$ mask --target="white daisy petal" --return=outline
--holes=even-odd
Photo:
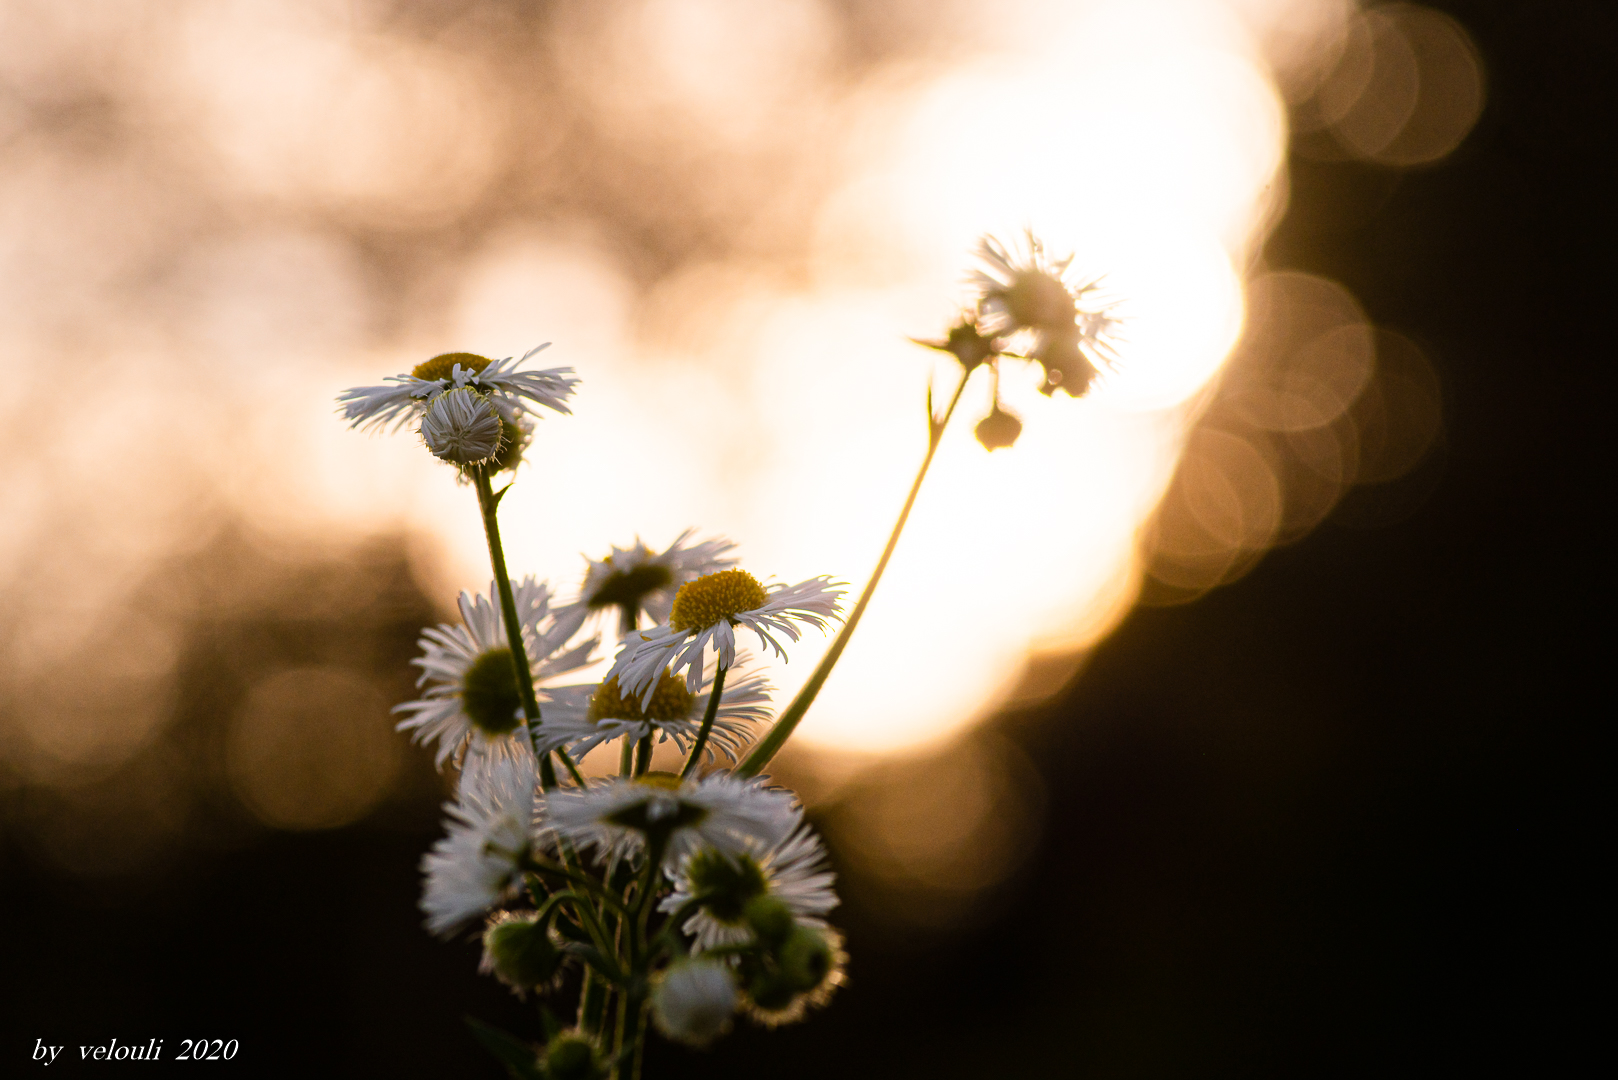
[[[569,607],[577,611],[580,619],[616,610],[620,616],[620,635],[627,636],[636,629],[643,614],[655,624],[667,621],[678,588],[698,577],[734,566],[736,560],[727,555],[735,546],[730,540],[715,538],[688,544],[695,530],[687,529],[663,552],[655,553],[638,539],[630,548],[615,547],[601,560],[586,559],[587,569],[578,598]]]
[[[526,762],[513,758],[489,762],[461,792],[458,802],[446,804],[447,833],[422,860],[421,868],[426,878],[421,903],[430,931],[444,935],[498,903],[520,875],[520,864],[532,841],[535,820],[537,783],[531,756]]]
[[[819,928],[825,927],[824,917],[840,903],[833,889],[835,874],[827,867],[827,854],[823,843],[807,825],[802,825],[781,843],[771,846],[758,845],[742,854],[754,860],[765,882],[765,895],[778,899],[791,911],[798,922]],[[725,924],[705,909],[686,920],[681,929],[695,938],[695,948],[700,951],[728,944],[740,944],[751,940],[753,934],[744,921]],[[676,912],[694,897],[695,891],[690,875],[691,858],[688,854],[674,875],[675,890],[660,902],[659,909],[666,912]]]
[[[527,742],[515,678],[499,678],[498,655],[504,655],[509,673],[509,641],[493,583],[488,593],[475,595],[463,592],[458,601],[463,623],[424,629],[419,644],[424,654],[412,662],[422,670],[417,685],[426,687],[420,699],[396,706],[394,711],[404,716],[397,726],[400,731],[411,731],[417,743],[437,742],[436,764],[440,767],[464,748],[473,755],[510,757],[516,744]],[[513,587],[531,677],[537,685],[590,664],[597,638],[565,650],[571,629],[554,619],[549,604],[551,594],[547,585],[528,577]],[[541,698],[541,722],[545,717],[544,700],[551,692],[540,687],[535,694]]]
[[[668,624],[628,636],[620,649],[608,674],[627,692],[649,699],[665,669],[673,674],[688,669],[688,685],[695,690],[708,646],[713,645],[721,666],[734,664],[736,625],[752,630],[766,647],[785,658],[777,633],[794,642],[800,638],[800,623],[825,631],[837,616],[843,591],[827,576],[818,577],[790,586],[779,584],[766,588],[744,570],[730,569],[706,575],[680,588]]]
[[[800,822],[803,814],[790,792],[767,787],[764,778],[738,778],[728,773],[713,773],[701,778],[680,778],[654,773],[631,780],[621,778],[596,782],[588,787],[556,790],[543,796],[542,825],[580,851],[595,849],[599,859],[630,855],[645,849],[648,828],[655,828],[657,822],[674,821],[665,843],[663,865],[667,871],[677,867],[681,859],[698,848],[711,847],[724,852],[742,852],[759,843],[770,847],[786,839]]]
[[[697,736],[710,701],[715,670],[706,672],[696,692],[682,685],[680,680],[666,676],[656,689],[651,707],[641,705],[631,696],[626,699],[613,684],[567,690],[589,690],[583,708],[545,708],[545,720],[536,738],[541,753],[563,746],[578,759],[603,744],[625,736],[632,741],[654,736],[661,742],[672,741],[682,754],[687,752]],[[710,761],[722,752],[735,760],[751,739],[755,725],[769,720],[770,683],[764,676],[745,672],[746,655],[728,675],[705,750]]]

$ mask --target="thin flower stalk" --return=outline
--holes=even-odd
[[[492,566],[497,585],[526,722],[532,737],[542,722],[541,710],[537,699],[523,641],[514,597],[499,531],[497,517],[498,504],[506,489],[497,494],[493,492],[487,469],[475,467],[472,471]],[[548,754],[538,754],[541,786],[547,791],[557,788],[557,776]],[[567,768],[574,780],[582,786],[585,781],[565,749],[558,748],[554,752]]]
[[[963,371],[942,417],[936,419],[931,412],[931,393],[928,398],[929,445],[885,547],[871,576],[839,633],[804,685],[766,735],[737,767],[736,774],[743,777],[757,776],[770,762],[793,733],[814,701],[844,651],[891,559],[945,431],[962,396],[971,371]]]

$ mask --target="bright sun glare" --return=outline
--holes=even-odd
[[[974,239],[988,231],[1012,240],[1029,227],[1101,283],[1123,318],[1117,364],[1091,400],[1043,399],[1030,379],[1007,378],[1006,399],[1028,425],[1020,445],[988,456],[971,439],[971,411],[946,441],[902,547],[852,649],[800,733],[806,744],[868,752],[914,747],[947,737],[1009,693],[1030,650],[1077,649],[1097,641],[1130,607],[1140,576],[1135,537],[1171,475],[1191,414],[1184,403],[1213,376],[1241,328],[1241,266],[1264,221],[1285,138],[1282,106],[1235,18],[1221,6],[1106,0],[1081,7],[1037,55],[997,56],[927,83],[902,85],[859,101],[854,124],[881,135],[856,139],[843,190],[825,205],[813,287],[789,291],[737,277],[726,291],[697,292],[718,342],[695,355],[633,356],[623,333],[624,287],[608,262],[581,241],[538,236],[489,251],[462,294],[460,339],[497,354],[525,349],[537,332],[557,342],[550,363],[573,363],[585,379],[574,419],[545,422],[525,482],[514,487],[505,510],[516,566],[568,582],[586,553],[639,536],[659,545],[690,524],[739,540],[747,568],[788,581],[826,572],[863,585],[923,447],[922,396],[933,359],[904,339],[935,333],[966,294],[961,282]],[[483,542],[461,491],[439,475],[416,504],[413,520],[448,541],[454,585],[471,586],[487,577]],[[825,643],[811,640],[774,676],[785,691],[802,681]],[[969,388],[968,403],[987,404],[987,383]]]

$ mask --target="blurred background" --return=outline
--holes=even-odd
[[[48,1043],[239,1038],[238,1070],[277,1072],[323,1061],[356,1075],[499,1075],[461,1026],[464,1013],[531,1033],[533,1012],[475,973],[476,946],[434,942],[419,926],[417,869],[447,789],[427,753],[392,732],[389,706],[411,697],[416,635],[488,578],[473,498],[407,436],[362,437],[332,416],[334,395],[455,348],[501,357],[552,340],[541,362],[581,373],[574,417],[545,419],[503,515],[512,565],[573,592],[590,556],[639,537],[659,549],[687,526],[737,539],[747,568],[787,582],[826,572],[862,585],[924,447],[922,400],[935,360],[905,338],[937,336],[963,304],[974,239],[1033,230],[1118,303],[1119,362],[1086,400],[1046,399],[1009,369],[1005,397],[1026,425],[1017,447],[987,455],[962,423],[950,436],[868,620],[777,774],[801,791],[835,851],[853,979],[827,1013],[794,1030],[739,1033],[704,1055],[659,1046],[648,1075],[917,1075],[1230,1076],[1358,1073],[1393,1062],[1541,1060],[1582,1024],[1553,988],[1589,890],[1557,853],[1581,804],[1584,729],[1548,659],[1572,660],[1590,530],[1563,520],[1590,499],[1596,342],[1593,254],[1612,177],[1592,162],[1611,97],[1600,76],[1618,44],[1604,6],[1311,0],[398,2],[0,3],[0,473],[0,833],[8,1056]],[[813,667],[818,639],[772,673],[787,692]]]

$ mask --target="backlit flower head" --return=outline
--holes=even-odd
[[[570,368],[524,371],[520,366],[549,345],[545,343],[518,358],[494,360],[466,352],[441,354],[415,367],[410,373],[388,377],[384,385],[351,388],[338,395],[341,416],[353,427],[380,429],[392,424],[396,429],[422,415],[437,396],[453,389],[470,388],[486,395],[500,420],[513,423],[534,404],[565,414],[571,412],[566,404],[578,382]]]
[[[542,825],[581,852],[593,848],[601,858],[638,853],[654,838],[662,847],[664,869],[674,869],[684,856],[704,846],[733,854],[785,841],[801,821],[802,812],[791,792],[767,787],[761,778],[742,779],[727,773],[715,773],[699,778],[652,772],[631,780],[618,778],[596,782],[585,788],[565,788],[545,794]]]
[[[434,396],[427,407],[419,429],[423,441],[434,456],[457,465],[466,466],[482,464],[499,454],[503,439],[503,424],[487,396],[469,388],[457,388]]]
[[[537,779],[531,763],[507,758],[479,771],[477,784],[463,786],[458,802],[447,804],[447,833],[422,860],[421,868],[426,878],[421,904],[431,932],[445,934],[498,903],[518,877],[532,838],[535,820]]]
[[[438,742],[436,760],[439,767],[464,746],[479,756],[509,756],[515,743],[524,742],[522,707],[515,666],[495,588],[492,583],[488,594],[473,595],[463,592],[458,600],[463,623],[424,629],[419,644],[424,654],[411,662],[423,670],[417,685],[427,687],[420,699],[395,706],[394,712],[406,715],[397,729],[412,732],[417,743]],[[529,576],[514,586],[514,597],[530,671],[543,712],[546,701],[556,701],[561,709],[576,708],[585,688],[540,688],[541,682],[587,665],[598,640],[593,638],[571,648],[564,648],[582,621],[575,615],[553,611],[550,605],[551,591],[547,585]]]
[[[727,555],[736,545],[720,537],[689,544],[695,530],[686,530],[665,550],[656,554],[638,539],[630,548],[613,547],[610,554],[600,560],[590,560],[577,603],[592,614],[615,609],[620,613],[621,635],[634,630],[643,612],[655,625],[666,621],[679,587],[701,576],[734,566],[735,560]]]
[[[695,937],[697,950],[749,942],[754,936],[748,922],[747,904],[763,896],[782,902],[799,924],[824,928],[824,916],[840,903],[833,889],[835,874],[827,867],[825,846],[807,825],[801,826],[782,842],[771,846],[758,845],[742,852],[730,854],[703,848],[683,857],[674,876],[675,891],[660,902],[660,911],[676,912],[695,896],[707,896],[710,900],[681,927]]]
[[[626,736],[633,740],[657,735],[659,742],[672,740],[683,754],[696,737],[710,700],[713,671],[707,672],[696,694],[687,688],[683,680],[666,673],[659,679],[648,704],[643,705],[639,697],[623,693],[614,676],[593,688],[588,700],[546,710],[538,738],[541,753],[561,746],[579,759],[602,743]],[[747,661],[745,655],[738,661],[738,670],[729,672],[708,742],[708,758],[712,759],[716,749],[736,758],[751,735],[752,725],[769,719],[770,684],[765,677],[740,671]]]
[[[1097,301],[1098,282],[1071,283],[1066,279],[1072,256],[1055,262],[1047,257],[1042,243],[1029,232],[1022,251],[1013,253],[992,236],[983,237],[977,253],[984,267],[973,274],[973,281],[980,291],[978,324],[984,333],[996,339],[1002,353],[1018,339],[1024,344],[1025,358],[1041,364],[1046,376],[1042,392],[1048,395],[1058,387],[1074,397],[1084,394],[1098,371],[1097,362],[1110,362],[1109,333],[1117,326],[1108,306]]]
[[[735,978],[729,966],[719,961],[699,958],[679,961],[672,965],[654,987],[651,996],[652,1018],[659,1031],[670,1039],[699,1047],[707,1045],[730,1029],[739,1001]]]
[[[687,688],[695,693],[702,679],[705,652],[712,643],[720,666],[727,669],[735,665],[735,627],[751,629],[777,656],[786,656],[775,634],[796,642],[800,635],[799,623],[824,630],[837,615],[842,590],[830,587],[836,583],[824,576],[790,586],[776,584],[766,587],[745,570],[731,569],[706,575],[681,587],[672,606],[667,624],[628,636],[618,653],[607,677],[616,679],[625,694],[641,695],[643,704],[649,703],[665,671],[673,675],[687,669]]]

